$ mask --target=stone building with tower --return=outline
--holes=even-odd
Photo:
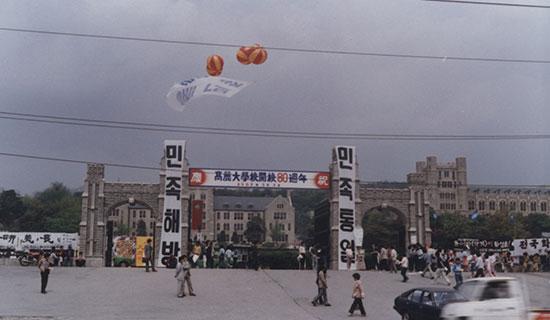
[[[525,214],[537,212],[549,214],[550,186],[537,187],[474,185],[468,184],[466,159],[460,156],[452,162],[440,163],[435,156],[428,156],[426,160],[417,162],[415,171],[407,175],[406,182],[361,182],[358,178],[360,160],[354,161],[355,179],[339,177],[337,159],[333,157],[329,165],[332,186],[325,205],[321,204],[315,215],[328,221],[315,224],[327,230],[316,230],[331,249],[331,256],[339,256],[342,248],[338,248],[339,230],[342,228],[356,232],[362,230],[362,224],[365,216],[376,210],[396,217],[402,227],[400,244],[402,248],[415,243],[430,245],[432,233],[430,219],[431,213],[455,212],[466,214],[476,211],[483,215],[503,210]],[[105,180],[105,167],[101,164],[88,164],[84,184],[80,229],[80,250],[86,257],[91,265],[105,265],[105,255],[107,248],[107,227],[112,223],[114,229],[124,224],[135,231],[139,224],[145,224],[145,233],[159,239],[163,225],[162,212],[164,206],[166,170],[161,164],[158,183],[109,182]],[[248,218],[255,214],[263,215],[269,241],[282,241],[293,245],[295,238],[295,216],[290,197],[284,197],[259,200],[245,197],[238,200],[214,196],[214,188],[189,186],[188,179],[189,166],[186,160],[182,169],[181,212],[186,213],[197,209],[198,223],[190,224],[187,213],[181,216],[181,241],[184,252],[188,244],[188,237],[215,240],[223,229],[230,238],[234,230],[239,238],[243,236]],[[270,239],[270,228],[284,228],[281,239]],[[343,191],[351,201],[344,208],[341,202]],[[353,221],[355,228],[340,225],[344,222]],[[357,232],[354,237],[357,245],[361,243]],[[353,220],[344,214],[353,211]],[[189,208],[194,203],[198,208]]]

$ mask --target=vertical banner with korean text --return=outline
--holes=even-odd
[[[355,222],[355,194],[356,170],[355,161],[356,163],[355,147],[351,146],[335,146],[335,153],[337,161],[338,181],[338,201],[339,205],[338,220],[338,236],[338,245],[339,249],[338,266],[338,270],[347,270],[347,264],[348,258],[346,252],[349,247],[353,253],[351,270],[356,270],[355,253],[355,238],[354,234]]]
[[[158,266],[166,266],[168,258],[171,256],[179,257],[181,250],[181,223],[183,215],[181,201],[183,181],[182,176],[184,164],[185,150],[185,141],[179,140],[165,140],[164,144],[165,166],[164,205],[162,217],[162,227],[160,247],[160,252],[158,255]]]

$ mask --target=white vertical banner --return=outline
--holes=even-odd
[[[164,206],[162,216],[162,226],[160,247],[160,251],[158,255],[158,266],[166,265],[167,258],[172,255],[178,257],[181,251],[181,227],[183,215],[181,201],[183,181],[182,180],[185,155],[185,141],[181,140],[164,140],[165,169],[164,200]]]
[[[355,262],[356,253],[354,229],[355,229],[355,196],[356,192],[355,188],[356,176],[356,160],[355,147],[351,146],[336,146],[334,151],[337,159],[338,183],[338,222],[339,220],[338,244],[339,248],[338,265],[338,270],[347,270],[347,259],[346,250],[349,246],[353,251],[353,261],[351,266],[351,270],[356,270],[356,260]]]

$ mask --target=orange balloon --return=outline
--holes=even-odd
[[[258,44],[255,44],[257,45],[251,49],[253,49],[249,56],[249,61],[254,64],[258,65],[264,63],[267,59],[267,51],[262,47]]]
[[[252,63],[255,64],[260,64],[264,63],[267,59],[267,51],[263,47],[258,44],[253,45],[255,46],[242,47],[238,50],[236,56],[238,61],[243,64],[247,65]]]
[[[250,47],[241,47],[237,52],[236,57],[239,62],[246,65],[250,64],[249,56],[252,51],[252,48]]]
[[[223,58],[221,56],[217,55],[212,55],[207,58],[207,73],[211,76],[218,76],[222,73],[224,62]]]

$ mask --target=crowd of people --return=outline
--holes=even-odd
[[[481,252],[467,248],[463,250],[441,249],[427,248],[416,244],[408,247],[407,254],[400,256],[394,247],[373,246],[371,252],[365,256],[365,263],[367,270],[377,270],[397,273],[397,266],[400,267],[404,283],[408,280],[407,272],[418,272],[423,277],[429,277],[436,284],[443,282],[448,285],[452,285],[450,275],[454,276],[455,287],[461,286],[464,277],[462,273],[470,273],[472,277],[495,277],[498,272],[535,272],[550,271],[550,259],[548,253],[531,255],[526,253],[522,256],[516,257],[509,252]]]

